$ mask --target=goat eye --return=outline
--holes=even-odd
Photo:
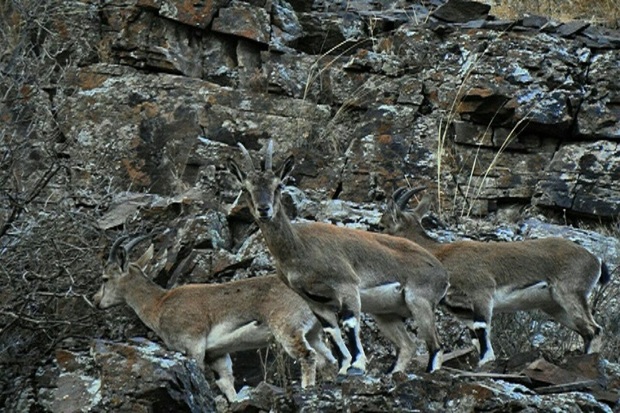
[[[103,278],[103,283],[107,283],[110,279],[108,278]]]
[[[285,186],[284,185],[281,181],[277,186],[277,188],[275,189],[279,190],[283,190]]]

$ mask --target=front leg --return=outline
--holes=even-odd
[[[360,337],[361,333],[360,328],[360,311],[361,307],[359,294],[356,292],[343,299],[343,307],[340,315],[340,319],[348,339],[349,345],[352,351],[353,361],[347,373],[351,375],[365,375],[367,359],[364,352]]]
[[[336,316],[332,311],[314,303],[310,303],[311,309],[319,321],[325,333],[335,348],[337,353],[338,361],[340,368],[338,374],[341,375],[346,375],[348,370],[351,365],[352,357],[342,337],[341,331],[338,325],[338,320]]]

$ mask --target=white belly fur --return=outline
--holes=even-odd
[[[513,290],[514,287],[503,287],[495,291],[493,298],[494,302],[493,307],[495,311],[504,312],[510,312],[542,308],[552,300],[549,287],[546,281],[541,281],[524,289]]]
[[[266,324],[258,323],[254,321],[240,326],[235,323],[225,323],[219,324],[213,327],[207,336],[206,345],[206,353],[213,355],[222,354],[265,347],[273,336]]]
[[[362,311],[371,314],[398,314],[404,316],[409,315],[404,299],[401,284],[397,282],[387,284],[375,287],[365,288],[360,291]]]

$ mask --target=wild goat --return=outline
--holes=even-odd
[[[600,351],[601,341],[601,328],[593,319],[587,299],[597,281],[603,285],[611,279],[607,266],[584,248],[568,240],[560,238],[549,238],[510,242],[491,242],[463,241],[441,244],[426,234],[421,221],[430,206],[430,199],[425,196],[414,210],[406,211],[406,205],[414,194],[424,189],[424,187],[408,190],[401,188],[395,191],[381,219],[381,223],[387,233],[414,241],[433,253],[442,263],[449,273],[450,287],[444,303],[454,314],[464,319],[478,341],[481,365],[496,358],[491,343],[491,324],[493,312],[512,312],[539,309],[545,312],[558,322],[582,335],[587,353]]]
[[[429,353],[428,371],[436,370],[441,364],[441,348],[435,324],[435,309],[448,287],[447,274],[437,259],[416,244],[400,238],[322,223],[291,223],[281,204],[281,191],[294,166],[294,156],[289,156],[274,174],[272,166],[273,143],[269,140],[262,169],[256,169],[247,150],[239,143],[246,164],[243,168],[233,161],[228,162],[230,171],[242,186],[251,211],[265,239],[268,249],[275,258],[278,275],[308,303],[339,351],[341,358],[340,374],[365,374],[367,361],[360,339],[360,310],[372,314],[379,328],[398,348],[398,357],[392,371],[403,371],[414,354],[414,343],[406,328],[402,317],[416,316],[419,334],[425,342]],[[354,357],[344,343],[338,322],[343,324]]]
[[[302,373],[302,387],[314,386],[317,363],[321,366],[328,362],[335,365],[337,361],[322,340],[321,326],[306,303],[274,275],[253,278],[220,284],[191,284],[165,290],[146,277],[144,268],[154,255],[152,245],[137,261],[128,263],[128,252],[146,237],[135,238],[123,248],[119,246],[128,236],[117,238],[111,249],[108,260],[103,272],[103,284],[93,298],[96,305],[103,309],[125,303],[133,309],[141,320],[161,338],[170,349],[181,351],[194,359],[204,371],[204,359],[215,373],[217,385],[230,402],[236,399],[230,352],[266,347],[274,336],[289,355],[300,362]]]

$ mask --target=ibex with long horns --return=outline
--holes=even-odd
[[[255,168],[249,152],[240,144],[245,163],[243,168],[231,159],[228,169],[242,186],[252,214],[261,230],[269,250],[275,259],[278,276],[307,302],[338,349],[342,358],[339,374],[365,374],[367,361],[360,338],[360,311],[373,314],[379,328],[398,348],[398,357],[392,371],[403,371],[414,354],[414,343],[406,329],[403,318],[414,316],[418,325],[418,334],[425,341],[429,354],[428,371],[436,370],[441,365],[441,348],[435,324],[435,309],[448,287],[447,274],[437,259],[416,244],[404,239],[322,223],[291,223],[281,204],[281,191],[294,166],[294,156],[289,156],[275,172],[272,167],[273,143],[269,140],[262,169]],[[340,323],[344,327],[353,355],[345,345],[339,328]]]
[[[387,233],[414,241],[433,253],[443,264],[450,276],[450,287],[444,302],[451,311],[465,320],[477,339],[480,351],[480,365],[493,360],[495,356],[491,343],[491,321],[494,312],[508,312],[542,310],[558,322],[580,334],[583,339],[586,353],[599,351],[601,344],[601,327],[594,321],[587,299],[597,282],[604,284],[610,281],[610,275],[606,265],[583,247],[563,238],[549,238],[510,242],[492,242],[462,241],[444,244],[438,242],[426,234],[421,220],[430,207],[430,198],[424,197],[414,210],[406,210],[407,204],[413,195],[426,188],[422,187],[414,189],[398,188],[380,221]]]
[[[97,306],[103,309],[124,303],[130,306],[142,321],[162,339],[169,348],[186,354],[195,360],[203,370],[205,360],[216,374],[216,383],[229,402],[236,399],[230,353],[266,347],[274,337],[289,355],[300,362],[303,388],[314,385],[317,364],[336,364],[336,360],[322,340],[322,328],[306,303],[274,275],[253,278],[220,284],[190,284],[167,290],[160,287],[146,277],[143,269],[152,258],[153,250],[152,246],[135,262],[128,263],[128,252],[146,237],[137,237],[122,248],[126,236],[117,239],[113,245],[103,272],[103,283],[93,299]]]

